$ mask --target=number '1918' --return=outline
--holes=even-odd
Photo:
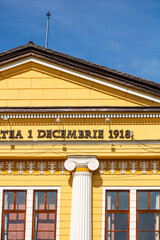
[[[116,138],[114,139],[119,138],[124,139],[124,138],[128,139],[132,137],[133,137],[133,132],[130,130],[109,130],[109,138],[111,139]]]

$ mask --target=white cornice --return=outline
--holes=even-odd
[[[5,121],[7,121],[9,119],[55,119],[56,121],[57,117],[59,119],[104,119],[108,118],[111,119],[120,119],[127,118],[131,119],[136,118],[160,118],[160,113],[151,113],[147,114],[143,113],[135,113],[119,114],[115,113],[117,114],[4,114],[0,115],[0,119],[2,119]]]
[[[117,90],[130,94],[146,99],[155,102],[160,103],[160,99],[155,97],[150,96],[146,94],[137,92],[133,90],[129,89],[125,87],[119,86],[115,84],[104,81],[93,77],[91,77],[83,73],[79,73],[75,71],[68,69],[64,67],[61,67],[52,63],[48,63],[44,61],[31,57],[32,58],[27,58],[20,61],[14,62],[0,68],[0,72],[19,66],[23,64],[31,62],[39,64],[44,66],[47,67],[61,71],[78,77],[88,80],[92,82],[100,84],[104,86],[110,87]]]

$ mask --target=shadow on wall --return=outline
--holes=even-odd
[[[96,188],[102,187],[103,183],[103,179],[102,179],[101,175],[93,175],[92,180],[92,185],[95,189]],[[68,181],[69,186],[72,187],[73,177],[71,174]]]
[[[93,175],[92,181],[92,185],[95,189],[96,188],[102,187],[103,183],[103,179],[102,179],[101,175]]]

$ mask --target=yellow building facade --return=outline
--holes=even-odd
[[[160,143],[159,133],[160,129],[160,85],[152,82],[91,63],[29,43],[29,44],[10,50],[0,54],[0,232],[2,240],[70,240],[155,240],[160,239],[160,223],[159,219],[160,209],[160,168],[159,161],[160,153],[159,149]]]

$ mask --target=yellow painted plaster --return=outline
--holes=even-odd
[[[68,106],[66,105],[75,106],[145,106],[160,105],[154,102],[133,95],[122,92],[112,88],[101,85],[96,83],[90,82],[84,79],[66,74],[59,71],[43,67],[36,64],[25,64],[16,68],[12,69],[2,72],[2,78],[0,81],[0,100],[5,101],[3,106],[26,106],[40,106],[38,101],[43,102],[42,106]],[[18,102],[15,105],[15,99]],[[19,102],[22,101],[22,104]]]

